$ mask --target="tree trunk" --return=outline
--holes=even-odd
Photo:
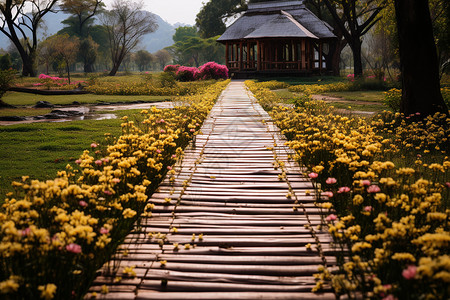
[[[448,114],[448,109],[444,101],[440,90],[439,69],[437,57],[436,47],[433,34],[428,1],[420,0],[395,0],[395,7],[397,23],[399,43],[401,72],[402,74],[402,93],[401,112],[407,116],[413,114],[420,113],[421,118],[440,112]]]
[[[94,71],[93,66],[92,64],[85,62],[84,67],[84,72],[87,73],[92,73]]]
[[[358,77],[362,77],[363,73],[362,58],[362,49],[361,42],[358,38],[358,40],[354,40],[350,45],[352,50],[354,63],[354,74],[355,78]]]

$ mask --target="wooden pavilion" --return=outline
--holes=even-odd
[[[226,64],[234,78],[245,78],[257,75],[277,76],[284,75],[307,75],[328,73],[332,68],[330,50],[330,43],[334,42],[336,38],[332,31],[332,27],[325,22],[321,20],[305,7],[302,1],[277,1],[248,4],[248,10],[230,26],[217,41],[226,45]]]

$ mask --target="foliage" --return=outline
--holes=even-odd
[[[334,240],[336,256],[339,270],[333,273],[324,266],[320,267],[315,292],[330,283],[337,295],[346,295],[351,299],[367,298],[374,299],[445,299],[449,297],[448,282],[450,275],[450,227],[448,221],[450,217],[450,165],[449,154],[450,118],[443,114],[431,115],[421,122],[411,122],[411,117],[386,112],[371,119],[351,118],[333,113],[332,108],[325,109],[321,102],[308,101],[303,107],[293,108],[275,106],[269,114],[289,141],[287,145],[296,152],[295,159],[305,167],[317,190],[316,206],[325,214],[321,227],[329,232]],[[251,89],[260,101],[274,96],[269,90],[258,88],[258,84],[248,83]]]
[[[153,55],[147,51],[145,50],[140,50],[134,54],[134,61],[135,61],[138,67],[140,72],[141,72],[148,68],[152,61],[155,59]]]
[[[168,65],[164,67],[164,72],[175,73],[177,72],[180,66],[181,65]]]
[[[213,37],[206,39],[201,38],[197,36],[190,36],[182,40],[175,43],[175,44],[168,48],[172,54],[174,58],[174,62],[181,65],[186,65],[199,67],[203,63],[210,61],[223,62],[225,55],[225,46],[221,44],[216,42],[218,36]]]
[[[185,40],[190,37],[197,37],[198,35],[197,28],[193,26],[180,26],[175,29],[175,33],[173,36],[173,40],[175,43],[181,41]]]
[[[89,27],[92,26],[93,18],[96,14],[104,5],[101,0],[64,0],[61,6],[62,10],[68,13],[73,15],[76,24],[75,33],[78,37],[85,38],[89,37]],[[66,24],[71,22],[69,18],[68,21],[62,21]]]
[[[8,70],[13,67],[12,66],[11,58],[9,54],[10,53],[6,53],[8,54],[0,55],[0,70]]]
[[[54,180],[40,181],[31,179],[26,176],[13,184],[15,191],[9,194],[0,213],[1,226],[0,230],[1,246],[0,281],[1,293],[12,299],[26,297],[36,299],[43,296],[43,291],[47,291],[45,299],[62,299],[81,298],[94,278],[98,269],[106,262],[142,214],[150,216],[154,204],[148,200],[168,171],[170,166],[182,155],[182,149],[198,131],[220,93],[228,82],[221,82],[209,88],[201,94],[185,98],[185,104],[174,109],[142,111],[142,119],[135,123],[124,116],[122,126],[122,136],[104,145],[93,143],[90,150],[86,150],[76,162],[77,166],[68,165],[65,171],[60,171]]]
[[[214,62],[208,62],[199,68],[199,72],[197,76],[196,77],[200,79],[205,80],[216,79],[214,80],[223,79],[227,79],[228,77],[228,68],[224,65],[220,65]]]
[[[15,71],[13,70],[0,70],[0,100],[6,92],[10,87],[14,81],[15,79]]]
[[[110,82],[106,81],[100,81],[97,83],[86,87],[85,90],[99,95],[138,95],[161,96],[180,96],[199,92],[199,91],[207,86],[211,83],[210,81],[194,82],[190,82],[175,84],[169,79],[164,76],[161,80],[160,76],[152,76],[152,81],[144,80],[129,82],[118,83],[115,81]],[[167,87],[163,85],[167,83]]]
[[[160,49],[162,50],[159,50],[154,54],[160,66],[161,71],[162,70],[166,64],[172,60],[172,56],[169,51],[165,49]]]
[[[271,80],[269,81],[259,82],[258,85],[258,87],[263,88],[270,89],[268,90],[273,90],[289,88],[290,86],[290,84],[281,81]]]
[[[352,50],[353,54],[355,75],[359,77],[363,74],[361,51],[362,37],[381,19],[377,17],[386,5],[387,0],[365,0],[357,1],[337,0],[324,0],[325,4],[343,36]]]
[[[397,89],[393,88],[395,89],[390,89],[389,91],[385,92],[385,97],[384,101],[387,106],[391,108],[394,112],[399,112],[400,110],[401,101],[402,95],[402,91],[401,89]],[[443,87],[445,88],[441,88],[441,92],[447,107],[450,107],[450,88]]]
[[[142,36],[155,31],[158,27],[156,20],[155,15],[142,10],[143,6],[143,2],[137,3],[130,0],[123,1],[115,0],[113,4],[112,10],[107,12],[103,15],[102,22],[107,29],[111,51],[111,57],[113,64],[112,71],[108,74],[113,77],[117,72],[126,55],[137,46]]]
[[[180,66],[177,71],[176,74],[176,79],[182,82],[193,81],[195,81],[198,77],[199,72],[198,68],[192,67]]]
[[[35,72],[34,68],[38,43],[37,32],[41,24],[43,16],[52,11],[58,0],[46,0],[42,1],[38,0],[26,0],[24,1],[4,1],[0,6],[0,31],[7,36],[18,50],[20,54],[23,64],[23,76],[34,76]]]

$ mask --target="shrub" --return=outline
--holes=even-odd
[[[15,71],[13,70],[0,70],[0,100],[2,97],[10,87],[15,78]]]
[[[169,65],[165,66],[164,71],[165,72],[169,72],[176,73],[178,70],[180,66],[181,65],[176,64],[178,65]]]
[[[199,71],[198,69],[194,67],[189,67],[181,66],[178,69],[177,73],[176,71],[176,79],[183,82],[192,81],[196,80],[198,75]]]
[[[402,91],[398,89],[393,88],[395,89],[390,89],[390,90],[384,93],[384,103],[395,112],[401,111],[400,110],[401,101]]]
[[[199,68],[199,73],[198,78],[203,80],[214,79],[218,80],[219,79],[227,79],[228,77],[228,69],[226,66],[218,64],[214,62],[208,62]]]
[[[158,78],[159,85],[164,88],[165,87],[172,88],[176,86],[177,84],[177,82],[175,80],[174,74],[171,72],[164,72],[160,74]]]

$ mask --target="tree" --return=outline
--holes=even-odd
[[[312,11],[318,18],[330,24],[333,28],[333,32],[336,36],[336,40],[330,42],[330,48],[329,53],[325,55],[327,61],[331,61],[333,63],[327,65],[336,77],[340,75],[340,69],[341,53],[348,43],[345,39],[342,31],[330,13],[323,1],[324,0],[306,0],[305,3],[306,7]]]
[[[103,15],[102,22],[108,33],[111,55],[113,66],[109,74],[110,76],[114,76],[117,72],[123,60],[128,53],[136,47],[142,37],[143,36],[156,30],[158,26],[155,16],[149,12],[142,11],[143,6],[143,2],[136,2],[115,0],[111,11],[107,12]]]
[[[68,76],[69,85],[71,81],[70,72],[70,66],[76,62],[77,55],[79,50],[80,41],[78,37],[71,37],[67,34],[62,35],[57,35],[53,37],[54,40],[52,44],[54,51],[55,55],[60,57],[64,61]]]
[[[0,3],[0,31],[8,37],[15,46],[20,54],[23,64],[23,69],[22,74],[25,76],[35,76],[35,64],[38,41],[37,33],[43,17],[50,12],[54,12],[53,9],[58,0],[24,0],[20,1],[10,0],[5,0]]]
[[[168,50],[164,49],[161,49],[154,54],[159,64],[161,69],[164,69],[165,65],[167,65],[172,59],[172,57]]]
[[[89,26],[87,26],[92,19],[96,14],[99,8],[102,8],[104,5],[101,0],[64,0],[61,5],[61,9],[66,12],[70,14],[74,15],[77,21],[76,23],[78,28],[76,32],[78,36],[82,38],[86,38],[89,34],[88,30]]]
[[[242,11],[246,9],[247,5],[246,6],[247,1],[239,0],[211,0],[204,5],[196,17],[196,24],[199,29],[200,36],[204,38],[208,38],[220,35],[226,30],[224,19]]]
[[[145,50],[139,50],[139,51],[135,53],[134,60],[140,72],[141,72],[148,68],[152,61],[155,59],[153,55],[147,51]]]
[[[91,36],[88,36],[88,37],[81,40],[80,43],[78,56],[84,64],[84,72],[86,73],[90,73],[94,71],[94,67],[93,67],[98,55],[98,51],[99,45],[93,40]]]
[[[354,72],[355,76],[362,76],[363,71],[362,58],[362,38],[380,19],[379,14],[386,5],[386,0],[355,0],[351,1],[347,0],[323,0],[325,4],[348,44],[352,50],[354,62]]]
[[[401,112],[407,116],[413,114],[420,113],[420,118],[424,118],[437,112],[441,112],[448,115],[448,110],[441,94],[440,87],[438,60],[431,19],[428,1],[420,0],[394,0],[397,25],[400,55],[400,61],[402,77],[402,91]]]
[[[178,42],[184,40],[188,37],[194,37],[199,36],[198,32],[196,27],[192,26],[181,26],[177,28],[176,27],[174,36],[173,37],[174,42]]]

